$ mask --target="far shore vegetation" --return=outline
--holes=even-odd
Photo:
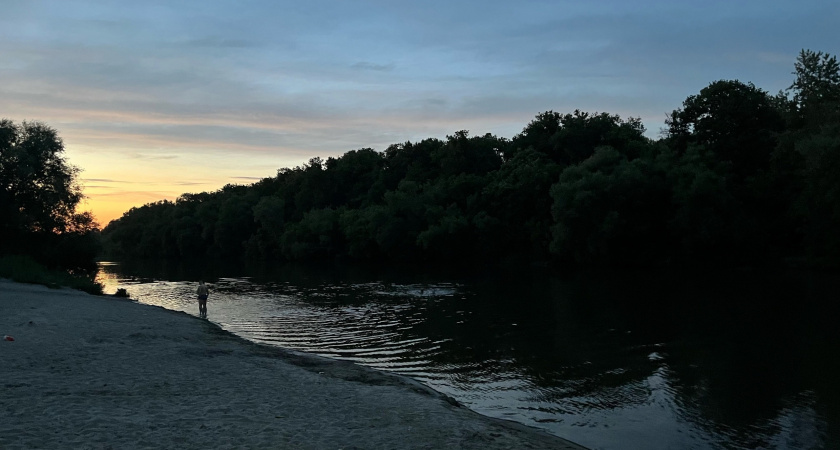
[[[5,266],[36,264],[87,279],[95,257],[159,259],[219,258],[230,261],[334,261],[447,263],[466,262],[540,262],[567,269],[587,268],[796,266],[837,268],[840,264],[840,96],[840,67],[835,56],[803,49],[794,63],[790,88],[774,95],[741,80],[715,80],[666,116],[659,139],[647,138],[640,119],[603,113],[545,111],[539,114],[512,139],[460,130],[445,138],[393,144],[382,152],[363,147],[329,159],[314,158],[300,167],[279,169],[276,175],[249,185],[229,185],[215,192],[194,193],[133,208],[101,230],[89,214],[74,211],[82,195],[76,180],[77,170],[62,160],[63,145],[54,130],[41,123],[0,121],[0,209],[3,239],[0,250]]]
[[[544,111],[511,139],[459,131],[445,138],[393,144],[381,153],[367,147],[326,159],[314,158],[301,167],[287,168],[251,185],[229,185],[216,192],[184,194],[175,201],[162,201],[131,209],[102,230],[102,241],[109,256],[120,258],[219,258],[230,260],[294,261],[447,262],[540,261],[568,268],[645,267],[835,266],[840,259],[840,134],[840,70],[835,56],[803,49],[794,64],[792,85],[774,96],[748,82],[722,80],[711,83],[667,116],[660,139],[648,139],[640,120],[604,113]]]

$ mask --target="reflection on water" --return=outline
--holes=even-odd
[[[137,300],[198,315],[195,287],[199,279],[210,281],[209,319],[246,339],[348,360],[409,376],[455,398],[480,413],[533,425],[593,448],[838,448],[838,352],[840,339],[834,330],[837,308],[829,302],[840,284],[832,277],[809,274],[790,275],[742,273],[702,277],[673,274],[606,274],[564,278],[534,273],[450,276],[407,270],[395,271],[334,267],[314,269],[290,266],[274,270],[155,264],[149,266],[103,263],[99,276],[109,293],[123,287]]]

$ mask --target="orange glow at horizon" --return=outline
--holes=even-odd
[[[152,192],[123,192],[112,194],[103,194],[91,193],[91,189],[84,189],[86,197],[77,208],[77,210],[88,211],[92,213],[102,229],[111,221],[122,217],[122,215],[133,207],[138,207],[148,203],[164,200],[174,201],[180,194],[168,193],[161,192],[157,195]]]
[[[77,207],[77,212],[90,211],[102,229],[111,221],[119,218],[131,208],[164,200],[173,201],[185,193],[213,192],[229,184],[250,184],[264,178],[275,176],[278,169],[297,165],[284,163],[276,158],[267,158],[251,154],[246,156],[239,152],[215,152],[209,151],[202,153],[181,149],[169,149],[164,153],[155,154],[155,148],[145,152],[134,149],[110,150],[105,155],[101,150],[67,145],[67,161],[82,170],[77,180],[83,189],[84,198]]]
[[[213,192],[229,184],[247,185],[268,177],[274,177],[279,169],[296,167],[304,164],[314,157],[338,157],[347,151],[371,146],[380,151],[390,144],[419,139],[409,135],[384,135],[362,136],[358,145],[344,143],[338,148],[330,135],[316,132],[310,148],[249,143],[232,143],[228,140],[218,141],[206,136],[200,137],[146,135],[121,131],[101,131],[45,116],[42,121],[57,129],[64,142],[68,163],[81,169],[79,180],[86,198],[78,205],[77,211],[90,211],[102,228],[132,208],[164,200],[173,201],[185,193]],[[435,136],[442,138],[447,133],[438,131],[420,132],[420,139]],[[317,148],[317,142],[323,142],[326,150]],[[379,139],[385,142],[370,142],[369,139]],[[341,127],[347,127],[348,123],[340,123]]]

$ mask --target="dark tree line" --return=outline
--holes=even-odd
[[[64,150],[63,142],[55,130],[46,125],[36,122],[25,122],[18,124],[3,118],[0,122],[0,256],[10,255],[27,256],[50,268],[84,271],[95,267],[94,259],[99,252],[98,226],[89,213],[77,213],[76,207],[83,197],[77,178],[79,169],[67,163],[63,156]]]
[[[512,258],[551,260],[574,266],[618,265],[771,264],[793,259],[822,264],[840,261],[840,152],[840,70],[835,56],[803,49],[795,63],[794,80],[789,89],[774,96],[751,84],[733,80],[714,81],[669,115],[661,139],[649,140],[639,119],[603,114],[542,112],[511,140],[492,135],[472,136],[463,130],[445,138],[393,144],[381,153],[368,148],[350,151],[337,158],[314,158],[301,167],[279,170],[277,175],[247,186],[229,185],[214,193],[184,194],[174,202],[163,201],[132,209],[103,229],[103,241],[112,256],[160,258],[216,257],[273,260],[319,260],[331,258],[398,261],[443,261]]]

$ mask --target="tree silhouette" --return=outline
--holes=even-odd
[[[30,254],[43,263],[76,267],[90,265],[96,250],[91,234],[99,230],[90,213],[76,213],[76,207],[83,197],[77,178],[79,169],[67,163],[64,157],[64,144],[55,129],[38,122],[23,122],[18,125],[4,118],[0,123],[0,218],[0,254]]]
[[[184,195],[175,202],[160,202],[133,209],[102,231],[111,252],[125,256],[172,257],[213,256],[275,260],[302,260],[343,258],[379,261],[495,261],[548,260],[576,266],[751,265],[801,260],[840,261],[840,240],[834,232],[840,225],[840,123],[836,118],[840,77],[836,57],[803,50],[795,65],[795,79],[788,93],[771,96],[753,84],[732,80],[715,81],[687,99],[666,118],[667,132],[657,142],[647,138],[640,119],[577,110],[567,114],[550,111],[540,113],[510,140],[490,134],[471,136],[463,129],[445,138],[393,144],[381,153],[367,147],[325,160],[314,158],[302,166],[283,170],[250,186],[228,186],[216,192]]]

